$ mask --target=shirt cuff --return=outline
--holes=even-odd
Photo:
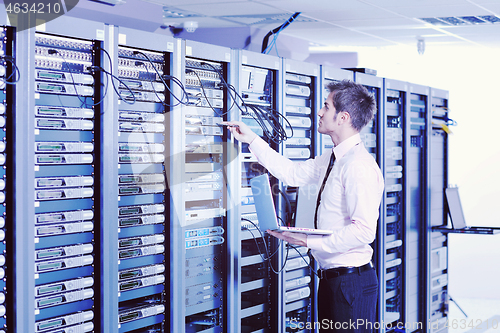
[[[322,250],[322,240],[323,236],[321,235],[308,235],[307,240],[307,247],[313,250]]]
[[[260,136],[256,136],[249,145],[249,149],[252,150],[250,151],[256,155],[257,155],[261,152],[268,148],[269,148],[269,146]]]

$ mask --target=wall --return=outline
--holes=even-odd
[[[359,67],[366,67],[378,69],[378,76],[392,78],[435,87],[450,91],[450,116],[459,123],[457,127],[452,127],[453,134],[450,136],[449,175],[450,184],[459,185],[463,209],[468,225],[481,225],[500,226],[500,215],[496,211],[500,197],[500,145],[496,144],[498,137],[496,129],[500,121],[500,103],[498,99],[500,92],[500,69],[498,65],[500,57],[500,48],[488,49],[472,45],[459,47],[450,45],[432,45],[428,45],[423,56],[417,54],[416,48],[392,47],[381,49],[359,49]],[[498,285],[500,250],[500,235],[451,235],[449,241],[450,293],[454,299],[467,298],[485,298],[500,299],[500,289]]]

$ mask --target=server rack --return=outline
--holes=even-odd
[[[293,161],[303,161],[318,155],[316,148],[317,136],[316,128],[317,122],[315,117],[319,103],[320,69],[318,65],[283,59],[282,83],[283,113],[286,119],[283,123],[289,138],[280,144],[281,153]],[[282,253],[286,262],[284,271],[280,276],[280,294],[284,295],[283,302],[282,324],[281,332],[295,332],[304,331],[299,327],[307,327],[306,323],[314,322],[315,292],[316,286],[313,271],[314,263],[306,247],[297,247],[287,244]],[[296,221],[295,216],[297,205],[298,188],[281,184],[281,191],[285,194],[278,199],[279,214],[286,225],[290,226],[312,224],[312,221]]]
[[[227,135],[218,124],[227,117],[228,108],[227,97],[227,85],[231,55],[230,49],[189,41],[183,41],[179,56],[181,61],[178,65],[181,73],[181,80],[185,87],[188,101],[174,109],[170,116],[170,155],[169,186],[171,194],[170,225],[171,322],[170,329],[176,332],[223,332],[229,324],[230,310],[227,305],[230,264],[227,247],[230,242],[228,231],[228,184],[230,180],[225,173],[229,155],[225,150],[223,142],[227,141]]]
[[[407,110],[405,117],[406,137],[404,158],[406,167],[405,174],[407,178],[405,193],[407,199],[405,215],[405,262],[405,285],[406,297],[404,301],[405,323],[425,323],[425,316],[423,308],[425,289],[424,285],[426,254],[425,248],[428,216],[428,158],[427,154],[429,138],[428,133],[429,87],[409,83],[408,89]],[[418,327],[407,327],[414,331],[422,328]]]
[[[16,146],[14,186],[16,201],[13,208],[15,249],[15,271],[14,292],[17,296],[15,305],[16,309],[26,309],[26,312],[17,311],[13,323],[14,331],[50,332],[54,330],[66,331],[77,329],[85,333],[94,329],[95,281],[94,257],[96,253],[94,230],[96,225],[95,210],[95,190],[99,180],[95,149],[100,143],[93,131],[100,108],[98,104],[99,76],[89,69],[99,61],[95,49],[101,43],[94,38],[96,29],[103,28],[101,24],[85,22],[86,29],[76,29],[65,27],[65,33],[73,37],[56,35],[67,22],[63,19],[46,25],[45,32],[37,32],[33,29],[17,32],[18,68],[25,94],[16,97],[15,127],[14,142]]]
[[[12,304],[10,269],[12,266],[12,238],[10,233],[12,229],[11,211],[13,203],[12,188],[11,184],[13,168],[12,159],[13,149],[11,144],[13,139],[12,130],[12,117],[14,97],[15,92],[14,85],[19,78],[18,74],[15,70],[14,37],[14,30],[10,27],[0,27],[0,34],[1,38],[0,49],[0,102],[0,150],[0,198],[0,291],[0,332],[5,333],[11,324],[13,311]]]
[[[379,227],[379,242],[378,252],[379,270],[378,274],[380,287],[379,296],[379,315],[382,323],[395,326],[395,323],[404,322],[405,282],[406,246],[406,216],[407,198],[405,194],[407,166],[404,159],[404,153],[406,138],[406,131],[404,125],[404,121],[407,110],[407,98],[408,84],[404,82],[384,79],[384,116],[381,125],[383,129],[384,146],[383,163],[383,172],[385,183],[385,189],[382,201],[381,216]]]
[[[426,238],[426,263],[425,296],[427,327],[427,332],[447,332],[448,308],[449,299],[448,294],[448,234],[437,231],[432,231],[432,227],[447,226],[448,220],[444,191],[448,186],[448,136],[450,132],[448,128],[450,119],[448,105],[449,95],[448,91],[430,88],[430,111],[427,118],[428,134],[428,185],[429,205],[427,230],[423,232]]]
[[[266,235],[261,235],[255,227],[258,222],[249,181],[253,177],[268,171],[259,165],[249,150],[248,145],[239,143],[238,148],[237,168],[240,180],[237,185],[239,193],[235,199],[239,201],[235,223],[241,227],[235,232],[236,238],[235,248],[237,261],[235,265],[237,293],[235,297],[240,300],[237,306],[236,326],[235,331],[248,333],[253,332],[278,332],[279,313],[282,313],[281,298],[278,292],[277,277],[272,271],[279,269],[281,263],[277,256],[273,256],[270,261],[264,259],[276,250],[277,242]],[[278,151],[278,145],[265,135],[263,130],[254,119],[256,111],[252,108],[258,108],[276,114],[279,106],[279,99],[281,88],[279,80],[282,63],[277,57],[240,50],[234,52],[234,65],[233,78],[242,101],[238,101],[240,108],[233,108],[230,119],[243,121],[274,148]],[[273,180],[272,184],[273,188],[277,187],[277,181]],[[269,250],[266,254],[265,248]]]
[[[113,218],[108,221],[111,232],[116,233],[117,243],[115,248],[109,248],[111,256],[117,256],[117,303],[113,306],[118,308],[118,332],[162,332],[165,326],[168,292],[165,275],[167,263],[165,225],[167,211],[165,165],[167,146],[170,142],[165,137],[165,119],[172,104],[169,92],[175,43],[173,38],[153,36],[135,30],[120,28],[118,34],[118,45],[113,47],[113,57],[117,64],[117,75],[120,80],[113,98],[119,99],[115,109],[114,144],[115,151],[109,152],[118,158],[112,164],[118,170],[114,185],[117,189],[117,200],[114,204]]]

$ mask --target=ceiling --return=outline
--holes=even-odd
[[[500,0],[308,0],[118,0],[99,0],[103,1],[126,1],[114,6],[87,0],[81,0],[74,10],[76,16],[89,16],[104,15],[110,24],[125,18],[128,25],[140,24],[144,29],[154,31],[166,26],[182,27],[185,21],[197,21],[198,29],[211,28],[226,28],[229,32],[236,27],[253,27],[267,31],[277,27],[287,20],[294,12],[301,12],[296,21],[289,25],[281,34],[308,40],[317,50],[333,48],[355,46],[377,47],[395,45],[415,46],[417,38],[424,38],[427,44],[438,44],[476,45],[490,47],[500,47]],[[427,22],[437,21],[438,25]],[[468,21],[459,17],[469,17]],[[446,18],[441,21],[434,18]]]

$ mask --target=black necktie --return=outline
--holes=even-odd
[[[326,171],[324,179],[318,193],[317,201],[314,219],[314,228],[316,229],[318,228],[317,221],[318,210],[320,203],[321,199],[321,195],[323,191],[328,178],[329,174],[330,173],[332,168],[335,161],[335,155],[332,151],[332,153],[328,167]]]

